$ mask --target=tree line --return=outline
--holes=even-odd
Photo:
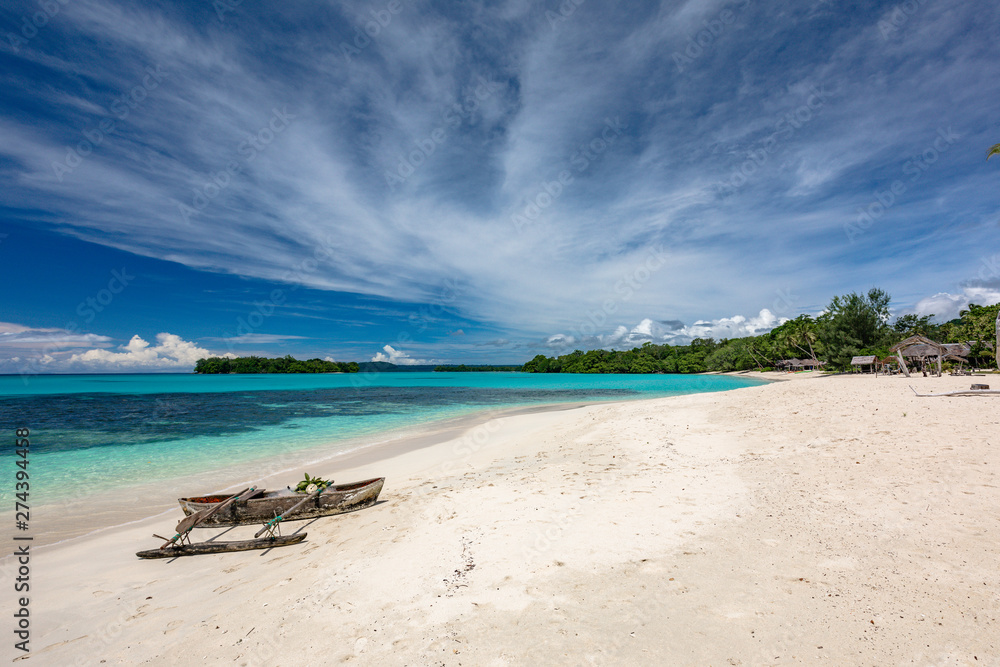
[[[848,371],[852,357],[865,355],[888,356],[893,345],[913,335],[921,335],[939,342],[971,342],[969,362],[979,367],[992,365],[996,359],[992,343],[1000,304],[989,306],[971,305],[960,313],[960,318],[939,324],[932,321],[934,316],[902,315],[890,323],[889,305],[891,298],[885,291],[875,288],[863,294],[852,293],[834,297],[824,312],[818,318],[803,314],[762,335],[735,339],[698,338],[687,345],[645,344],[627,351],[603,350],[577,351],[556,357],[537,356],[522,367],[523,372],[558,373],[690,373],[716,371],[771,370],[781,360],[795,358],[827,361],[825,370]]]
[[[202,358],[196,362],[195,373],[204,374],[230,374],[289,373],[358,373],[360,364],[353,362],[341,362],[329,361],[316,358],[303,361],[287,355],[280,358],[270,358],[253,356],[232,358],[218,357]]]
[[[895,343],[916,334],[941,342],[970,343],[969,363],[981,367],[992,365],[996,358],[992,343],[996,334],[996,322],[1000,305],[982,306],[971,304],[956,319],[940,324],[932,321],[934,316],[902,315],[890,323],[889,305],[891,298],[885,291],[875,288],[863,294],[852,293],[834,297],[823,313],[815,318],[804,314],[785,322],[764,335],[732,339],[697,338],[686,345],[650,344],[624,351],[598,349],[585,352],[579,350],[556,357],[538,355],[522,366],[484,365],[397,366],[386,362],[335,362],[316,358],[302,361],[290,356],[271,358],[253,356],[233,358],[217,357],[198,359],[194,372],[202,374],[309,373],[344,373],[398,371],[427,372],[431,370],[454,372],[516,371],[536,373],[629,373],[634,374],[719,372],[773,369],[780,360],[797,358],[826,361],[825,370],[848,370],[853,356],[872,355],[884,358]]]

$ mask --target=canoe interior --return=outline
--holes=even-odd
[[[328,516],[355,511],[369,507],[376,502],[384,483],[384,478],[375,478],[347,484],[333,485],[309,500],[292,514],[285,516],[284,513],[305,498],[304,494],[291,493],[286,490],[266,492],[262,495],[233,503],[199,524],[197,528],[207,528],[217,526],[243,525],[265,522],[281,515],[287,520],[302,520]],[[181,507],[186,515],[202,510],[211,508],[227,498],[227,495],[212,495],[178,499]]]
[[[375,478],[359,482],[348,484],[330,486],[321,495],[336,491],[339,492],[347,492],[359,489],[365,486],[385,478]],[[183,500],[194,503],[209,504],[223,502],[232,496],[230,495],[216,495],[184,498]],[[258,495],[250,500],[255,500],[266,499],[274,496],[278,492],[270,491],[264,491],[262,495]],[[305,494],[298,494],[300,500]]]

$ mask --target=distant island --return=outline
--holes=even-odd
[[[269,358],[253,356],[232,358],[218,357],[202,358],[196,362],[194,372],[198,374],[250,374],[273,373],[357,373],[361,369],[357,362],[337,362],[324,360],[317,358],[303,361],[287,355],[280,358]]]

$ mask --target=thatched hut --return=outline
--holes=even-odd
[[[923,336],[915,335],[900,342],[890,348],[890,352],[895,353],[901,369],[908,378],[910,373],[905,361],[906,358],[918,361],[921,368],[926,373],[926,364],[932,359],[936,360],[938,378],[942,373],[942,360],[950,354],[948,346],[931,340]]]
[[[826,365],[826,362],[813,359],[804,359],[792,358],[794,359],[781,360],[775,363],[776,369],[783,370],[790,372],[819,369]]]
[[[775,370],[791,371],[793,366],[801,361],[798,359],[783,359],[785,360],[780,360],[775,363]]]
[[[854,356],[851,361],[852,370],[857,370],[864,373],[871,372],[877,372],[876,364],[877,360],[876,355],[868,355],[866,356]]]

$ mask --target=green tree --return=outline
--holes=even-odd
[[[866,352],[875,353],[878,346],[885,341],[886,335],[892,331],[888,326],[890,294],[878,288],[872,288],[867,294],[861,295],[854,293],[834,297],[820,321],[820,338],[824,346],[828,362],[836,369],[848,369],[852,357]]]
[[[935,324],[931,321],[935,315],[919,316],[915,314],[900,315],[893,324],[892,329],[896,332],[898,340],[902,340],[910,336],[919,335],[936,340],[942,340],[942,326]]]
[[[774,342],[776,356],[783,358],[804,356],[817,360],[816,352],[814,346],[819,340],[818,324],[809,315],[803,314],[784,323],[770,332],[770,339]]]
[[[656,360],[643,353],[635,355],[627,371],[628,373],[639,374],[645,374],[654,373],[660,370],[660,365]]]
[[[971,343],[970,357],[980,361],[987,360],[991,356],[997,357],[995,348],[990,350],[1000,324],[1000,304],[989,306],[980,306],[970,303],[967,309],[960,311],[961,324],[957,327],[957,332],[960,342],[967,342]]]
[[[792,345],[805,352],[807,347],[811,359],[816,360],[817,356],[814,346],[819,340],[819,334],[815,321],[809,315],[803,314],[790,321],[792,325],[790,330],[791,334],[789,340]]]
[[[540,354],[536,356],[531,360],[523,365],[522,372],[531,373],[544,373],[548,371],[549,363],[549,359],[543,355]]]

